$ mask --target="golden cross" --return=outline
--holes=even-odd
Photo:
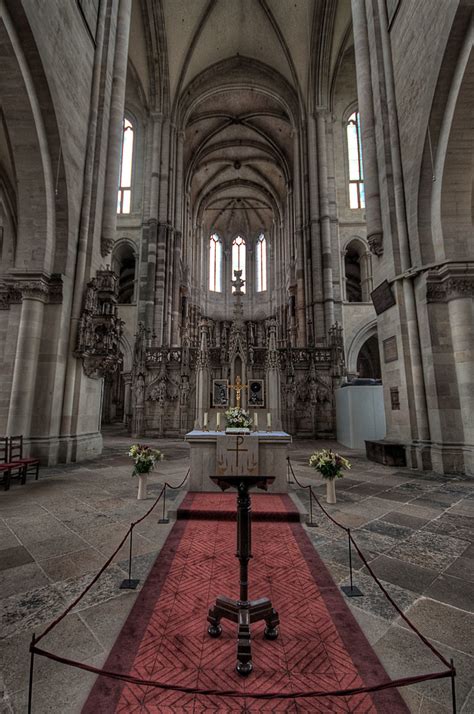
[[[240,376],[236,376],[236,383],[233,385],[229,385],[231,389],[235,390],[236,396],[236,407],[240,409],[241,392],[243,389],[247,389],[249,385],[246,385],[242,384]]]
[[[238,470],[239,462],[239,453],[246,452],[249,450],[243,448],[239,449],[239,446],[244,443],[244,437],[242,436],[236,436],[236,448],[228,448],[227,451],[230,452],[235,452],[236,454],[236,467]]]

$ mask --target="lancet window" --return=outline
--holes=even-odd
[[[133,165],[134,133],[134,129],[132,124],[128,118],[124,117],[123,124],[122,144],[118,196],[117,209],[117,213],[122,214],[127,214],[131,212],[132,169]]]
[[[355,111],[350,116],[346,125],[348,153],[349,183],[349,204],[351,209],[358,209],[365,208],[365,196],[361,142],[360,119],[359,111]]]
[[[267,242],[263,233],[258,236],[256,247],[256,288],[257,292],[262,292],[267,290]]]
[[[245,240],[241,236],[237,236],[232,243],[232,280],[234,277],[234,270],[241,270],[242,274],[241,276],[242,280],[246,280],[246,247]],[[245,284],[242,289],[242,293],[246,291]],[[235,292],[235,288],[232,286],[232,292]]]
[[[215,233],[210,236],[209,243],[209,290],[215,292],[222,292],[222,242],[219,236]]]

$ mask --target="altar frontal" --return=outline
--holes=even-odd
[[[258,474],[258,435],[227,435],[227,434],[217,439],[216,446],[216,470],[215,475],[249,475],[253,476]]]

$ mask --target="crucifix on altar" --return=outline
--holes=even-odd
[[[236,378],[236,381],[234,385],[229,385],[230,389],[235,390],[236,402],[236,407],[239,408],[241,407],[241,393],[243,389],[248,389],[248,385],[242,383],[239,374]]]

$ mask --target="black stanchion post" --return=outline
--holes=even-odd
[[[32,714],[32,700],[33,684],[34,662],[34,648],[36,640],[35,633],[33,633],[31,642],[30,647],[30,668],[29,679],[28,702],[28,714]]]
[[[140,581],[139,579],[131,579],[132,559],[133,537],[133,532],[134,524],[132,523],[130,527],[130,537],[129,558],[128,575],[128,579],[123,580],[120,586],[120,589],[136,589],[136,588]]]
[[[158,524],[168,524],[169,520],[166,516],[166,510],[165,512],[166,504],[166,484],[165,482],[163,489],[163,501],[162,512],[162,516],[163,517],[158,520]]]
[[[348,535],[349,557],[350,582],[350,586],[342,586],[341,589],[348,597],[359,597],[364,595],[359,588],[353,585],[353,579],[352,556],[352,551],[351,536],[350,527],[347,530]]]
[[[312,498],[313,500],[312,489],[310,485],[309,489],[310,503],[310,515],[308,523],[307,521],[307,526],[310,527],[317,527],[317,524],[313,522],[313,515]]]
[[[290,460],[288,456],[287,458],[287,482],[288,484],[292,484],[296,483],[292,480],[291,479],[291,473]]]
[[[456,691],[455,682],[456,672],[453,659],[451,657],[450,661],[451,667],[451,684],[452,704],[452,708],[453,714],[456,714],[457,709],[456,708]]]

